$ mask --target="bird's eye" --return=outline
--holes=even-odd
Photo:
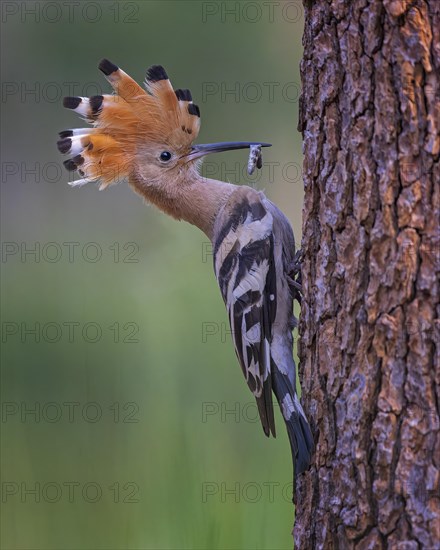
[[[160,160],[164,162],[168,162],[171,158],[172,157],[171,153],[167,151],[163,151],[160,155]]]

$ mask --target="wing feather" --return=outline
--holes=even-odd
[[[273,219],[271,214],[263,205],[259,194],[253,190],[245,191],[240,190],[236,199],[223,213],[216,239],[214,239],[214,267],[221,291],[228,311],[230,324],[237,356],[248,385],[256,399],[263,428],[266,435],[275,434],[275,428],[273,408],[270,351],[272,336],[272,328],[276,312],[276,278],[274,257]]]

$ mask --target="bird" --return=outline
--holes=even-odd
[[[64,163],[67,170],[77,172],[81,178],[70,182],[71,186],[81,186],[91,182],[99,182],[99,190],[126,179],[132,189],[146,201],[177,220],[183,220],[199,228],[212,242],[214,271],[226,308],[237,358],[248,386],[255,398],[263,430],[266,436],[276,436],[273,393],[277,400],[286,426],[291,449],[294,479],[309,468],[314,448],[312,432],[296,391],[296,367],[293,356],[293,329],[296,321],[293,315],[293,299],[300,299],[298,279],[298,261],[292,227],[282,211],[261,192],[250,186],[234,184],[203,177],[200,172],[202,157],[208,154],[271,145],[257,142],[226,142],[206,144],[194,144],[200,130],[200,111],[188,89],[174,89],[162,65],[154,65],[147,70],[144,88],[110,60],[104,59],[98,65],[113,89],[113,93],[89,97],[64,97],[63,106],[81,115],[90,126],[61,131],[57,144],[59,151],[69,157]]]

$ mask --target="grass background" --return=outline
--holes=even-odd
[[[149,65],[164,64],[175,88],[190,88],[203,116],[198,143],[231,140],[263,140],[274,145],[264,151],[265,166],[251,184],[267,193],[289,216],[299,241],[302,193],[300,175],[301,141],[296,133],[302,24],[302,3],[169,1],[103,2],[2,2],[2,82],[1,162],[2,301],[1,442],[2,488],[1,547],[5,549],[216,549],[290,549],[293,508],[290,501],[291,463],[288,439],[277,411],[278,439],[267,441],[255,416],[255,405],[241,374],[226,327],[227,318],[213,272],[206,238],[193,227],[171,220],[143,203],[124,183],[102,193],[93,185],[71,190],[56,145],[58,130],[82,125],[80,119],[60,105],[63,95],[93,95],[110,88],[96,66],[106,56],[141,82]],[[210,175],[246,184],[246,151],[208,157],[203,170]]]

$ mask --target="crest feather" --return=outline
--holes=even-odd
[[[181,146],[188,147],[197,136],[200,128],[200,112],[198,107],[193,104],[191,93],[188,89],[183,90],[179,89],[174,91],[165,69],[159,65],[154,65],[148,69],[145,83],[147,91],[161,103],[162,107],[162,112],[166,116],[170,131],[168,133],[170,144],[177,148]]]
[[[108,60],[104,59],[99,64],[99,68],[113,87],[115,95],[98,95],[90,98],[80,97],[65,98],[63,103],[65,107],[73,110],[82,116],[94,128],[62,132],[58,144],[59,150],[65,154],[76,154],[66,162],[66,168],[78,171],[84,178],[83,182],[101,179],[104,187],[115,179],[115,174],[120,178],[129,176],[133,165],[139,144],[150,142],[168,145],[179,153],[186,153],[197,136],[200,128],[200,110],[193,102],[189,90],[174,90],[164,68],[158,64],[148,68],[144,89],[120,68]]]

